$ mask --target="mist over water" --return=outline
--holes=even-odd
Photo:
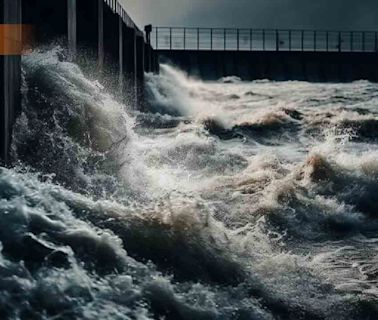
[[[161,75],[146,75],[147,113],[138,112],[114,99],[97,80],[86,78],[77,65],[64,61],[60,47],[47,51],[37,51],[23,58],[23,112],[16,125],[12,150],[16,166],[12,169],[0,168],[0,319],[357,319],[374,319],[378,311],[378,237],[378,206],[375,200],[378,190],[378,85],[364,81],[344,84],[315,84],[300,82],[241,81],[234,76],[210,83],[190,78],[171,66],[161,65]]]

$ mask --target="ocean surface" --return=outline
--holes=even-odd
[[[161,65],[161,75],[146,75],[147,111],[140,112],[108,93],[95,77],[86,77],[77,65],[64,61],[62,50],[58,48],[36,51],[23,58],[23,110],[15,128],[12,149],[14,168],[0,168],[0,319],[194,319],[378,319],[378,84],[362,81],[346,84],[259,81],[243,82],[235,77],[223,78],[216,82],[205,82],[187,77],[184,73],[168,65]]]

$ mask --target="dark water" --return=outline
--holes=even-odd
[[[233,77],[210,83],[189,79],[178,70],[163,65],[161,76],[147,75],[147,90],[150,106],[148,113],[140,113],[116,101],[96,81],[87,79],[76,65],[60,61],[60,48],[45,52],[36,52],[24,58],[23,114],[18,120],[14,135],[13,156],[16,160],[14,169],[0,168],[0,319],[376,319],[378,310],[378,201],[378,85],[363,81],[347,84],[313,84],[301,82],[242,82]]]

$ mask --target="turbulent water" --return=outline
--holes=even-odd
[[[161,75],[146,75],[147,112],[140,113],[112,98],[96,79],[86,78],[78,66],[64,61],[60,48],[47,51],[37,51],[23,58],[23,111],[15,128],[12,152],[15,163],[13,169],[0,168],[0,319],[362,319],[376,319],[378,311],[378,85],[363,81],[346,84],[314,84],[302,82],[241,81],[232,76],[209,84],[189,77],[167,65],[161,65]]]

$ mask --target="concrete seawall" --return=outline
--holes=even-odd
[[[298,80],[316,82],[346,82],[363,79],[378,82],[378,53],[372,52],[355,53],[351,52],[287,52],[283,51],[277,52],[226,51],[166,50],[159,50],[158,54],[161,62],[170,62],[187,72],[190,75],[197,76],[205,80],[215,80],[227,76],[237,76],[244,80],[250,80],[265,79],[281,81],[288,80]]]
[[[93,63],[97,64],[97,74],[101,73],[110,88],[119,88],[128,96],[132,95],[136,101],[140,91],[137,87],[143,83],[144,72],[155,70],[146,68],[144,51],[150,45],[145,43],[144,34],[128,17],[122,17],[119,11],[118,2],[110,1],[116,6],[110,7],[105,0],[57,0],[53,1],[41,0],[32,0],[24,2],[23,13],[24,20],[36,27],[37,43],[46,43],[57,38],[68,48],[72,60],[76,60],[80,65],[93,69]],[[151,48],[148,52],[153,55],[155,51]]]
[[[150,43],[146,42],[144,33],[137,27],[117,0],[0,0],[1,24],[27,24],[33,26],[34,42],[34,47],[55,41],[67,48],[68,59],[76,62],[86,70],[94,72],[101,78],[107,88],[114,92],[125,101],[137,108],[142,108],[143,102],[143,92],[144,72],[158,72],[157,56]],[[0,146],[0,160],[4,163],[10,162],[9,155],[13,125],[16,117],[21,109],[20,91],[21,87],[21,49],[19,54],[0,56],[0,100],[1,105],[0,116],[1,127]]]

